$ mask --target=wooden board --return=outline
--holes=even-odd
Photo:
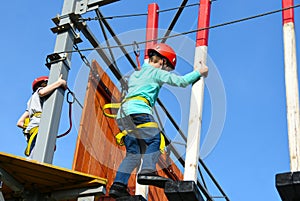
[[[53,191],[74,189],[75,188],[81,188],[99,186],[105,186],[107,183],[107,179],[91,175],[84,173],[63,168],[49,164],[41,163],[37,161],[31,160],[24,158],[1,152],[0,153],[0,168],[7,173],[23,186],[25,191],[35,190],[41,193],[53,192]],[[13,193],[9,187],[4,182],[4,187],[1,189],[5,197],[9,196],[9,194]]]

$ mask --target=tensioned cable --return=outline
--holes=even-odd
[[[156,11],[159,13],[161,13],[166,12],[174,10],[177,10],[183,8],[191,7],[196,6],[201,4],[199,3],[195,3],[193,4],[189,4],[184,6],[180,6],[178,7],[161,10]]]
[[[262,17],[280,12],[284,11],[289,9],[296,8],[300,7],[300,4],[298,4],[293,6],[285,8],[272,11],[256,15],[231,21],[203,28],[193,30],[167,36],[168,37],[163,37],[151,40],[136,42],[135,44],[144,44],[148,42],[154,42],[152,41],[162,40],[170,38],[178,37],[184,35],[186,35],[200,31],[206,30],[208,29],[212,29],[216,28],[233,24],[249,20],[257,18]],[[118,45],[116,45],[108,47],[94,48],[90,48],[82,49],[79,51],[92,51],[98,49],[103,49],[116,48],[132,46],[135,45],[132,43],[128,44]],[[68,53],[77,52],[76,50],[69,50],[71,51],[58,52],[58,54],[64,53]]]
[[[98,17],[90,18],[92,17],[86,18],[79,18],[79,20],[84,21],[89,21],[105,19],[109,19],[124,18],[131,17],[146,16],[149,14],[147,13],[139,13],[135,14],[132,14],[120,15],[104,17],[100,18]],[[162,10],[159,10],[156,12],[161,13],[166,12],[179,9],[182,8],[191,7],[199,5],[201,3],[196,3],[192,4],[188,4],[190,5],[176,7]]]

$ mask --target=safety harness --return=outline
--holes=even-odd
[[[28,126],[28,125],[30,121],[30,117],[27,117],[24,122],[23,128],[23,132],[27,139],[27,145],[25,150],[24,153],[27,156],[29,156],[34,146],[34,142],[38,133],[38,127],[33,127],[35,128],[30,129],[29,133],[26,133],[25,131]],[[34,117],[40,118],[42,113],[41,112],[37,112],[33,114],[32,113],[31,118]]]
[[[35,117],[40,118],[42,113],[43,112],[36,112],[29,117],[25,118],[23,126],[23,132],[25,136],[27,141],[27,145],[24,154],[27,156],[29,156],[35,144],[36,143],[34,143],[38,133],[39,128],[38,126],[31,129],[30,129],[29,133],[25,132],[26,128],[27,128],[30,121],[30,118]],[[68,130],[61,134],[57,135],[57,138],[60,138],[65,136],[70,133],[72,126],[72,105],[75,101],[75,96],[73,92],[68,88],[66,89],[68,90],[67,97],[67,101],[69,105],[69,126]],[[73,98],[70,97],[72,96]]]
[[[148,105],[150,105],[148,100],[146,98],[139,96],[134,96],[136,97],[132,97],[124,99],[121,103],[109,103],[104,105],[103,110],[105,116],[111,118],[116,118],[117,115],[115,114],[107,113],[106,110],[109,109],[121,109],[122,111],[122,104],[128,101],[133,100],[139,100],[143,101]],[[140,125],[135,125],[135,129],[131,130],[123,130],[117,134],[115,135],[116,141],[117,144],[121,146],[125,145],[124,144],[124,137],[129,133],[133,132],[137,129],[148,128],[159,128],[158,124],[155,122],[146,122],[148,123],[138,124]],[[160,150],[163,154],[164,153],[165,145],[165,139],[163,134],[161,132],[160,134],[161,139],[160,144]]]

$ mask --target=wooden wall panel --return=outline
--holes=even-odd
[[[102,69],[96,61],[92,61],[92,68],[99,76],[95,78],[95,73],[90,73],[82,114],[73,164],[73,169],[79,171],[109,179],[106,188],[108,192],[113,181],[120,163],[126,154],[124,146],[118,146],[115,141],[114,137],[119,131],[115,120],[104,116],[102,109],[104,104],[112,102],[112,100],[120,100],[120,93],[117,88],[106,73]],[[160,158],[157,168],[160,175],[171,178],[175,180],[182,179],[182,174],[178,168],[173,164],[170,166],[164,153]],[[168,201],[162,189],[150,186],[149,191],[148,201]],[[135,192],[136,171],[133,171],[128,183],[131,194]],[[106,201],[115,200],[106,196],[99,198],[99,201]],[[107,90],[112,93],[108,95]]]

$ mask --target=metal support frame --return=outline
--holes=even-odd
[[[43,114],[41,118],[41,122],[39,128],[39,134],[34,150],[33,155],[33,159],[43,162],[51,164],[53,159],[54,151],[58,129],[61,113],[64,95],[63,89],[58,89],[53,92],[49,98],[45,101],[43,110]],[[57,21],[57,27],[51,30],[57,33],[57,38],[54,50],[54,52],[67,52],[72,50],[75,43],[80,41],[76,33],[70,16],[74,13],[77,14],[81,14],[85,13],[90,10],[94,9],[98,9],[98,7],[104,5],[117,1],[118,0],[83,0],[79,1],[75,0],[65,0],[63,5],[62,16],[67,16]],[[70,66],[71,54],[66,54],[60,57],[65,57],[64,63],[59,61],[51,64],[49,79],[49,84],[55,82],[59,77],[62,73],[64,79],[67,80],[69,70]]]
[[[37,191],[35,192],[25,192],[24,187],[21,183],[20,183],[11,175],[4,170],[5,169],[0,168],[0,181],[4,181],[2,182],[11,189],[15,194],[20,196],[31,201],[40,201],[44,200],[42,196]],[[3,200],[5,200],[2,194],[2,191],[1,194],[3,198]],[[1,199],[0,197],[0,201],[2,201]]]
[[[53,92],[48,99],[44,102],[43,113],[39,128],[39,133],[33,154],[33,159],[42,162],[49,163],[51,164],[53,159],[55,143],[56,143],[56,137],[58,130],[64,96],[64,89],[58,89]],[[62,52],[69,51],[73,49],[74,40],[76,37],[72,28],[70,18],[62,18],[59,25],[70,24],[70,29],[62,31],[57,33],[57,38],[54,50],[54,52]],[[65,62],[58,62],[52,65],[50,70],[49,79],[49,84],[54,83],[62,73],[63,79],[67,80],[68,76],[69,66],[71,65],[65,65],[70,63],[71,55],[63,55],[67,58]],[[75,12],[76,6],[76,0],[65,0],[63,6],[62,15],[67,15],[67,14]]]
[[[171,181],[173,182],[168,182],[165,184],[165,188],[164,191],[169,201],[204,201],[204,200],[201,194],[194,181],[177,181],[175,182]],[[213,201],[210,199],[208,199],[208,201]]]
[[[75,14],[83,14],[89,11],[97,9],[101,6],[109,4],[120,0],[80,0],[76,2],[76,5]]]
[[[81,188],[64,191],[59,191],[51,193],[50,198],[57,200],[63,200],[74,199],[78,197],[80,201],[87,200],[89,200],[89,198],[94,198],[98,196],[105,195],[106,192],[105,187],[101,186],[97,187],[89,188]]]
[[[1,191],[0,189],[0,201],[5,201],[5,200]]]
[[[24,192],[24,186],[20,183],[12,176],[4,170],[5,169],[0,168],[0,181],[4,183],[7,186],[13,191],[18,194],[20,194]]]

